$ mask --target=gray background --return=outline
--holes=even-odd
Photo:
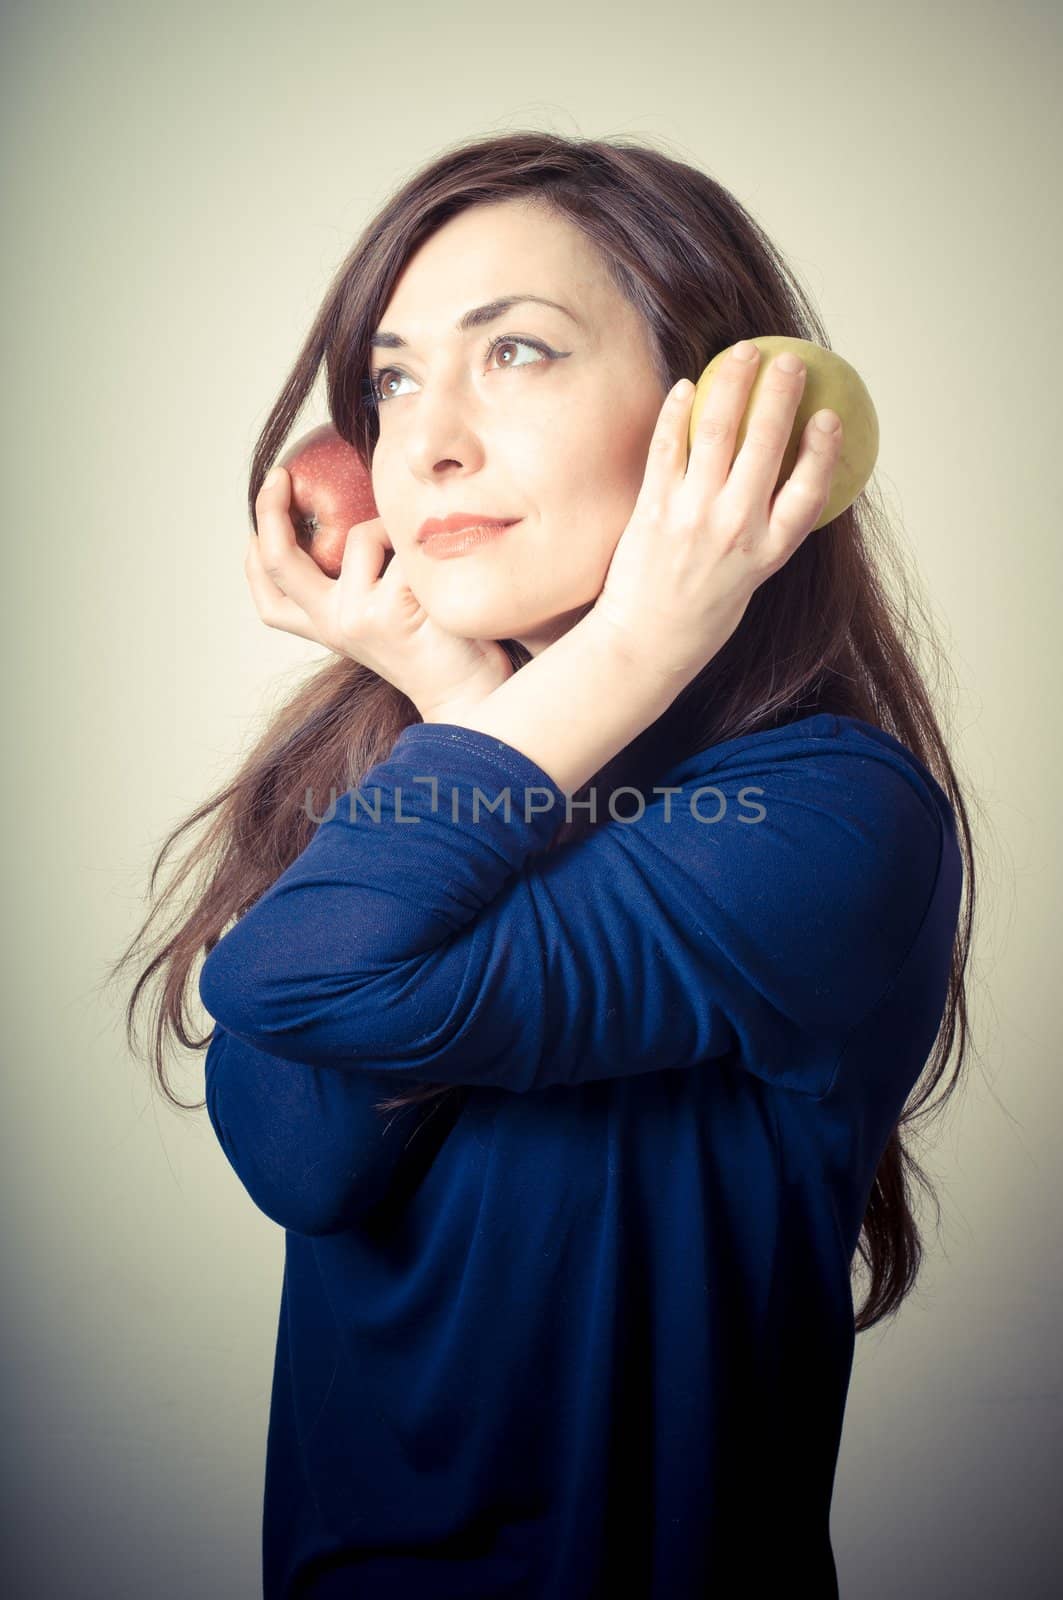
[[[755,213],[809,287],[835,347],[865,378],[881,419],[878,479],[930,597],[958,684],[951,720],[956,761],[988,815],[971,994],[980,1061],[922,1158],[940,1187],[942,1221],[923,1208],[929,1257],[899,1320],[859,1338],[831,1523],[845,1600],[1048,1594],[1050,1510],[1059,1475],[1059,1029],[1055,1018],[1060,750],[1059,286],[1060,12],[1049,5],[571,4],[360,7],[351,4],[61,5],[22,2],[2,9],[4,616],[6,743],[3,1177],[6,1191],[3,1355],[6,1593],[21,1596],[247,1597],[258,1594],[262,1469],[284,1237],[238,1186],[203,1113],[170,1111],[125,1048],[117,1000],[99,996],[99,975],[140,924],[149,867],[165,833],[229,775],[268,712],[322,651],[259,623],[243,576],[249,448],[335,267],[370,214],[408,174],[459,137],[523,127],[643,138],[710,171]],[[183,1099],[202,1098],[202,1057],[188,1057],[173,1073]]]

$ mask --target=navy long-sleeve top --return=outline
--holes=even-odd
[[[265,1474],[263,1596],[386,1597],[438,1600],[595,1600],[622,1592],[652,1600],[787,1593],[795,1583],[820,1600],[838,1595],[828,1518],[854,1343],[851,1266],[879,1157],[935,1041],[944,1007],[963,876],[952,808],[932,774],[895,738],[859,719],[823,713],[718,744],[669,768],[649,792],[621,794],[590,836],[549,849],[566,797],[544,770],[505,741],[450,724],[414,724],[325,817],[303,851],[210,952],[199,991],[217,1025],[205,1061],[207,1111],[227,1158],[255,1204],[287,1231]],[[461,1086],[460,1093],[381,1115],[375,1103],[425,1082]]]

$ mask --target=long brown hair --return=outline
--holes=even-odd
[[[470,205],[518,199],[543,206],[581,228],[649,327],[662,391],[684,376],[696,380],[715,353],[744,337],[769,333],[803,337],[829,349],[828,337],[790,270],[752,216],[720,184],[693,166],[628,139],[593,140],[527,130],[462,142],[420,170],[380,209],[340,267],[256,442],[248,491],[249,517],[266,472],[281,452],[324,364],[330,417],[368,466],[378,434],[377,414],[366,390],[371,336],[407,261],[427,236]],[[946,658],[872,486],[850,508],[804,541],[788,562],[756,591],[735,633],[660,719],[578,792],[577,801],[615,780],[654,772],[721,741],[824,711],[861,718],[893,734],[934,774],[954,807],[964,860],[965,902],[955,940],[946,1006],[933,1051],[878,1164],[858,1246],[870,1283],[855,1325],[860,1332],[894,1312],[914,1284],[923,1251],[911,1204],[912,1180],[934,1191],[904,1140],[920,1118],[936,1113],[956,1085],[969,1047],[965,977],[973,920],[975,873],[968,813],[918,656],[924,642],[940,677]],[[164,1066],[167,1034],[196,1052],[210,1041],[191,1032],[186,1008],[196,964],[306,847],[316,827],[303,798],[355,787],[419,713],[403,693],[358,662],[339,656],[316,667],[270,722],[229,782],[172,830],[161,847],[150,878],[151,897],[169,850],[181,836],[211,818],[111,973],[110,982],[134,959],[149,956],[127,1003],[125,1033],[135,1054],[134,1015],[145,984],[159,974],[150,1061],[165,1096],[180,1109],[200,1110],[173,1095]],[[428,1083],[377,1105],[381,1112],[468,1088]],[[583,836],[595,824],[579,806],[553,842]],[[515,671],[531,658],[516,640],[502,640]],[[936,1102],[929,1102],[958,1040],[956,1066]],[[154,927],[164,907],[172,912],[166,928]],[[599,798],[597,826],[609,818]]]

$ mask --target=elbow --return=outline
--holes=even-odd
[[[201,967],[197,988],[204,1008],[228,1032],[252,1041],[297,1032],[306,1013],[313,1010],[313,996],[317,991],[308,977],[296,977],[285,961],[283,948],[273,939],[263,939],[245,916],[214,946]]]
[[[221,940],[203,963],[197,987],[203,1008],[227,1032],[255,1048],[288,1061],[308,1065],[371,1066],[379,1055],[388,1060],[398,1020],[392,998],[402,975],[389,972],[376,980],[359,975],[337,984],[336,978],[285,974],[274,957],[259,962],[244,960],[232,944],[238,928]]]
[[[297,1045],[306,1025],[304,1016],[292,1014],[290,1006],[285,1006],[283,1015],[276,996],[276,984],[272,993],[265,991],[246,970],[240,969],[224,939],[209,955],[200,972],[198,990],[201,1003],[209,1016],[229,1034],[254,1048],[284,1058],[313,1063],[313,1053],[307,1054]],[[297,1041],[296,1051],[290,1053],[284,1048],[291,1039]]]
[[[225,969],[226,956],[222,953],[226,942],[224,938],[208,955],[200,971],[198,982],[198,991],[201,1003],[208,1014],[227,1032],[234,1033],[241,1031],[234,1023],[233,1009],[231,1003],[234,987],[230,976]]]

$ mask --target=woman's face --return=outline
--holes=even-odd
[[[519,640],[535,655],[573,626],[594,604],[643,480],[649,443],[664,397],[644,319],[611,282],[594,248],[577,227],[540,206],[522,200],[478,205],[452,218],[425,242],[407,264],[380,322],[406,343],[373,347],[370,367],[380,389],[379,435],[371,466],[375,501],[412,591],[436,624],[460,637]],[[427,556],[416,540],[423,521],[458,511],[521,520],[504,534],[450,560]],[[507,296],[537,295],[558,303],[571,313],[525,300],[481,325],[460,333],[455,326],[466,312]]]

